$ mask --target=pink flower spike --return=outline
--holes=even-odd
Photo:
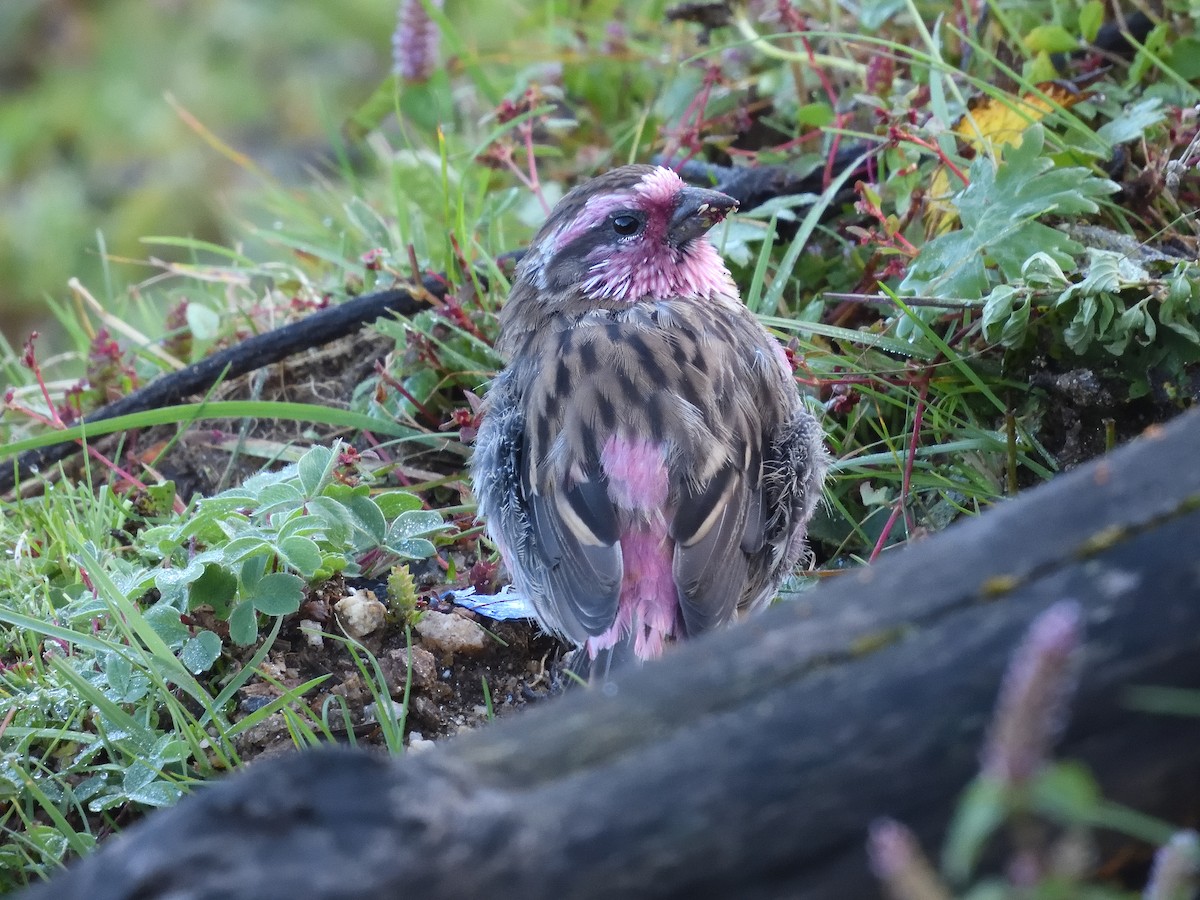
[[[915,836],[906,826],[892,819],[882,818],[872,823],[869,831],[867,846],[872,871],[884,886],[885,893],[896,900],[950,900],[950,893],[937,877],[931,865],[922,852]]]
[[[439,37],[438,27],[429,16],[425,3],[429,3],[436,9],[442,9],[444,0],[402,0],[398,16],[397,27],[393,35],[393,72],[408,81],[418,82],[427,80],[435,69],[438,59]]]
[[[1023,642],[1010,661],[982,756],[982,775],[1011,784],[1023,784],[1044,765],[1067,720],[1069,702],[1074,690],[1082,646],[1083,614],[1081,606],[1076,601],[1060,601],[1039,615],[1031,625]]]
[[[1197,876],[1200,872],[1200,838],[1195,831],[1185,830],[1176,833],[1169,842],[1157,851],[1148,884],[1143,895],[1144,900],[1190,900],[1195,896]]]

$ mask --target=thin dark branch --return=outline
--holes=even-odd
[[[420,299],[420,292],[399,287],[361,296],[316,312],[300,320],[277,329],[251,337],[180,370],[166,375],[86,416],[83,423],[90,423],[182,402],[187,398],[207,392],[219,383],[280,361],[296,353],[333,342],[388,314],[406,317],[413,315],[428,305]],[[15,462],[16,473],[23,476],[66,458],[80,449],[76,443],[67,441],[23,453]],[[439,299],[445,293],[445,278],[431,276],[424,279],[423,289]],[[14,466],[10,463],[0,467],[0,493],[14,487]],[[516,251],[498,258],[500,264],[515,264],[524,251]]]
[[[950,300],[928,297],[906,297],[901,298],[905,305],[923,307],[953,309],[980,309],[984,306],[982,302],[965,300]],[[821,296],[827,299],[851,303],[874,304],[895,306],[895,299],[885,294],[867,294],[832,292],[824,292]]]

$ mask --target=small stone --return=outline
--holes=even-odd
[[[342,697],[352,704],[363,702],[366,697],[370,696],[370,691],[356,671],[346,677],[339,683],[329,689],[328,694]]]
[[[411,656],[412,688],[425,689],[437,681],[437,661],[433,654],[423,647],[413,645],[411,648],[398,648],[391,650],[381,664],[386,661],[389,665],[384,666],[389,685],[402,688],[408,674],[410,651]]]
[[[345,634],[353,639],[361,638],[381,628],[386,622],[387,610],[384,604],[378,600],[373,592],[368,590],[354,590],[334,605],[338,620]]]
[[[299,629],[307,644],[314,649],[319,649],[323,648],[324,644],[322,633],[322,626],[316,621],[309,619],[304,619],[299,624]]]
[[[487,635],[483,629],[475,623],[456,615],[436,612],[431,610],[423,613],[413,626],[425,644],[444,653],[461,653],[469,656],[481,654],[487,647]]]
[[[373,722],[378,722],[379,706],[375,703],[368,703],[363,708],[363,714],[366,721]],[[404,714],[404,705],[397,701],[391,700],[391,713],[393,721],[399,721]]]
[[[409,712],[411,719],[426,727],[436,731],[442,726],[442,712],[437,703],[425,695],[418,694],[409,698]]]

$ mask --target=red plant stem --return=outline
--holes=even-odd
[[[808,37],[802,34],[800,40],[809,58],[809,62],[821,83],[832,110],[837,108],[837,97],[827,73],[824,68],[817,64],[814,52]]]
[[[543,193],[540,183],[534,149],[533,134],[533,126],[531,121],[525,121],[521,127],[526,153],[526,159],[529,172],[529,188],[536,196],[545,213],[549,215],[551,208]]]
[[[674,163],[677,167],[691,160],[698,152],[700,148],[699,134],[703,121],[703,114],[711,95],[712,89],[719,79],[720,71],[718,67],[710,64],[706,67],[701,88],[689,103],[680,118],[680,124],[677,135],[671,138],[676,148],[664,149],[664,158],[674,159],[676,153],[683,150],[686,141],[686,153]],[[688,128],[688,123],[694,121],[693,125]]]
[[[25,346],[24,363],[32,372],[44,398],[53,426],[59,429],[67,427],[59,415],[58,410],[50,396],[49,391],[45,383],[35,351],[35,343],[40,334],[35,331],[30,334]]]
[[[379,373],[381,380],[399,393],[412,404],[419,414],[424,417],[427,423],[434,428],[440,428],[440,418],[436,416],[422,403],[413,396],[399,381],[380,369]]]
[[[828,189],[832,181],[836,159],[840,145],[841,133],[835,133],[830,143],[830,147],[822,177],[822,190]],[[846,115],[840,113],[835,117],[834,128],[839,130],[845,125]]]
[[[906,511],[906,500],[910,489],[913,468],[925,411],[930,383],[930,377],[927,369],[918,379],[919,393],[914,413],[913,424],[908,453],[903,474],[901,492],[870,556],[868,562],[874,562],[881,552],[892,530],[902,511]]]
[[[799,147],[804,144],[821,138],[823,133],[819,130],[812,130],[787,141],[770,147],[766,149],[773,153],[783,153]],[[750,150],[733,147],[729,147],[724,151],[731,156],[737,156],[749,158],[761,156],[763,150]]]
[[[916,136],[897,127],[892,127],[889,134],[890,138],[895,141],[912,143],[925,149],[936,155],[943,164],[966,186],[970,184],[969,178],[946,155],[939,146]]]
[[[811,69],[816,73],[831,109],[836,110],[838,105],[837,96],[827,72],[823,67],[817,64],[812,46],[807,36],[801,35],[800,40],[808,56]],[[825,167],[823,173],[822,188],[827,189],[832,181],[835,163],[842,137],[840,133],[834,133],[832,137]],[[834,129],[839,130],[844,127],[848,116],[844,113],[839,113],[835,116]]]
[[[111,461],[92,446],[88,445],[84,448],[90,456],[125,482],[138,489],[144,491],[148,490],[148,486],[134,475]],[[82,448],[85,444],[81,439],[76,441]],[[177,507],[180,501],[176,498]],[[179,513],[183,510],[177,508]]]

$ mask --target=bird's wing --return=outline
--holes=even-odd
[[[714,376],[711,383],[715,407],[704,410],[704,421],[715,423],[704,453],[710,459],[721,458],[712,448],[724,446],[726,463],[705,481],[681,480],[677,507],[670,531],[677,545],[673,567],[683,617],[689,635],[720,624],[769,597],[794,564],[803,547],[804,527],[816,504],[827,462],[819,423],[803,409],[789,372],[781,362],[778,348],[753,320],[740,309],[726,318],[711,319],[707,327],[727,332],[704,348],[712,357],[708,367],[713,373],[737,373],[737,377]]]
[[[578,643],[609,628],[616,613],[622,574],[622,561],[615,513],[599,478],[579,481],[571,486],[538,485],[533,478],[529,435],[519,398],[516,373],[507,372],[498,377],[488,397],[488,409],[479,433],[471,467],[481,516],[486,519],[491,536],[501,548],[517,588],[528,596],[545,624],[565,638]]]
[[[752,506],[746,473],[726,465],[704,485],[686,482],[682,485],[670,533],[676,544],[673,562],[673,574],[677,586],[684,625],[689,635],[695,635],[724,623],[731,618],[744,586],[748,570],[748,558],[741,548]]]
[[[756,552],[747,547],[750,557],[750,577],[739,610],[750,610],[769,599],[779,581],[794,568],[805,545],[806,526],[816,507],[829,461],[819,423],[802,408],[772,433],[766,447],[758,496],[761,510],[761,538]]]
[[[602,634],[611,626],[617,613],[623,570],[616,509],[608,496],[606,483],[597,472],[588,473],[588,477],[569,486],[554,484],[537,489],[530,482],[530,467],[526,465],[522,480],[530,518],[529,555],[523,564],[544,567],[546,588],[544,599],[546,617],[561,624],[563,632],[576,641]]]

